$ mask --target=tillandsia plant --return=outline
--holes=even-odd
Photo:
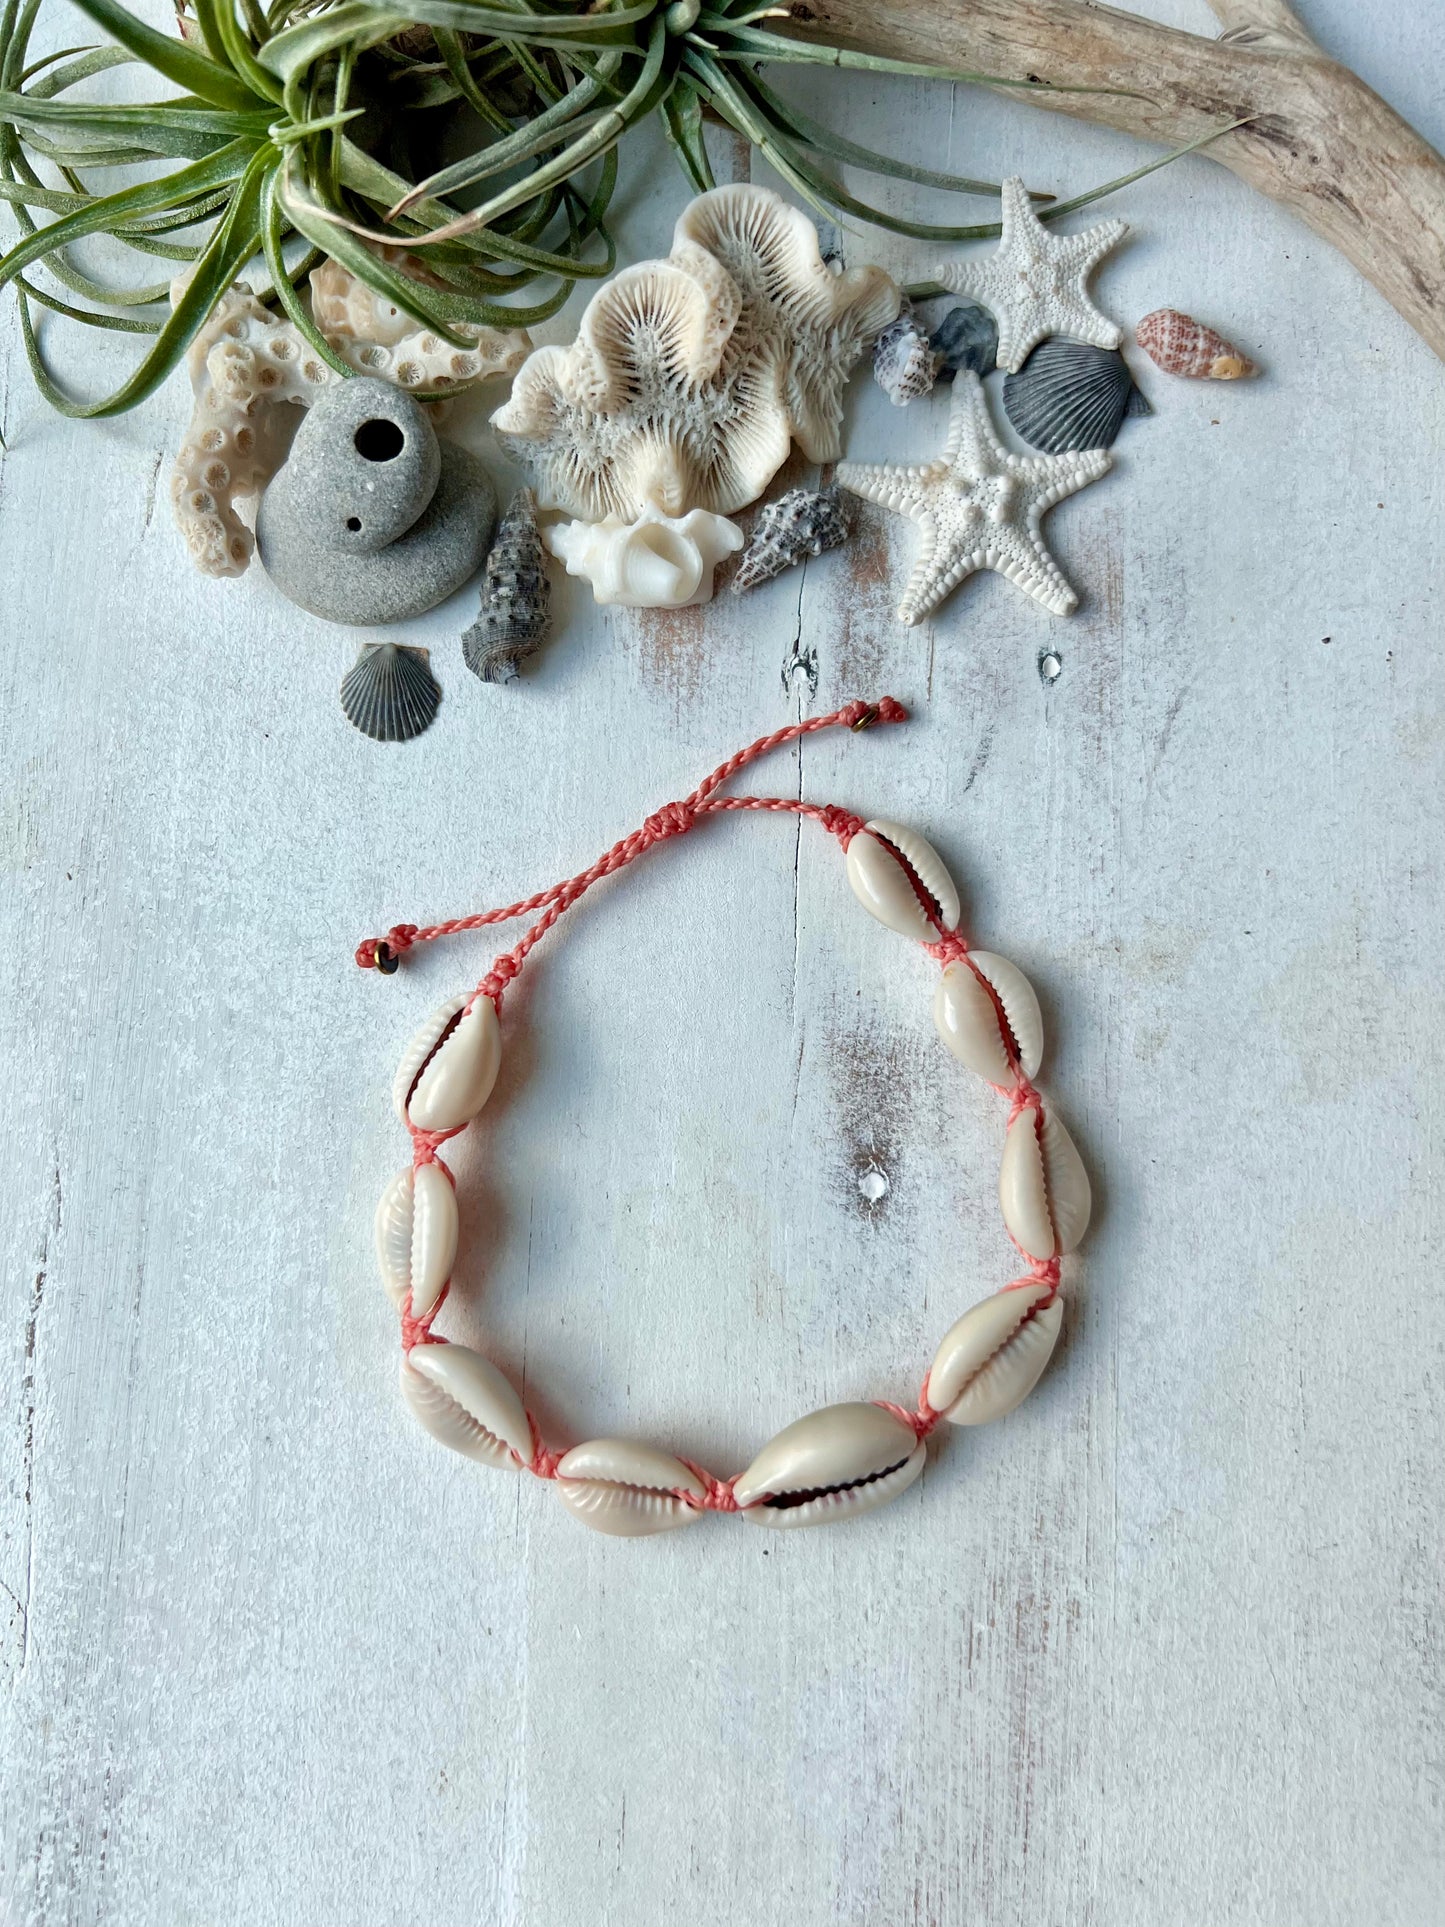
[[[839,163],[967,195],[997,194],[997,184],[914,167],[845,140],[777,94],[758,70],[794,63],[966,82],[989,76],[791,39],[764,24],[789,12],[751,0],[532,0],[408,0],[397,8],[356,0],[194,0],[174,35],[158,31],[114,0],[75,0],[110,40],[26,63],[41,0],[5,0],[0,18],[0,197],[11,203],[22,237],[0,260],[0,285],[16,287],[25,349],[40,391],[62,412],[83,418],[116,414],[142,401],[175,366],[229,284],[259,255],[270,279],[262,298],[285,313],[338,373],[351,373],[319,333],[301,291],[307,273],[327,255],[441,338],[465,347],[458,324],[526,328],[557,312],[578,279],[609,275],[616,255],[607,220],[623,137],[656,113],[694,189],[714,185],[702,131],[704,109],[736,129],[814,208],[939,243],[996,234],[996,221],[949,227],[905,220],[854,198],[831,171]],[[111,395],[94,403],[72,400],[48,373],[35,338],[32,302],[92,326],[156,337],[133,374]],[[170,281],[105,287],[74,263],[73,244],[97,234],[172,266],[182,278],[169,310]],[[78,101],[73,90],[108,69],[138,63],[182,93],[137,105]],[[141,183],[98,192],[96,176],[162,160],[181,164]],[[1123,183],[1115,182],[1048,211],[1065,212]],[[31,278],[42,267],[78,304]]]

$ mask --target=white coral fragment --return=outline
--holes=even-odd
[[[179,450],[170,484],[177,525],[198,568],[209,576],[239,576],[248,566],[255,540],[235,509],[238,499],[259,492],[274,471],[276,450],[266,423],[272,403],[310,404],[321,387],[340,378],[295,325],[266,309],[246,283],[237,282],[221,298],[188,350],[187,363],[195,398],[192,417]],[[532,349],[526,332],[462,326],[470,347],[458,349],[378,297],[337,263],[327,260],[311,276],[313,316],[330,347],[357,372],[380,376],[408,389],[451,390],[517,369]],[[183,276],[172,288],[173,306],[186,282]]]
[[[715,565],[744,544],[741,529],[721,515],[694,508],[681,518],[668,516],[649,502],[631,523],[611,515],[596,523],[573,520],[544,531],[543,542],[572,575],[588,579],[598,604],[634,607],[683,607],[711,600]]]
[[[679,220],[668,259],[640,264],[619,274],[592,298],[570,347],[537,349],[521,367],[509,399],[491,419],[535,468],[539,505],[590,521],[637,525],[650,504],[674,519],[694,509],[725,517],[758,497],[782,464],[794,436],[812,461],[838,457],[843,385],[859,355],[899,308],[899,290],[883,270],[869,267],[836,274],[823,263],[812,221],[767,189],[741,184],[698,196]]]

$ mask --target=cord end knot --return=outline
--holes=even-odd
[[[650,844],[687,833],[694,825],[697,819],[695,809],[689,802],[680,800],[665,804],[646,819],[643,825],[643,833]]]

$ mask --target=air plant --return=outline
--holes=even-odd
[[[496,0],[400,0],[396,7],[345,0],[193,0],[176,37],[157,31],[114,0],[75,0],[110,41],[26,63],[40,0],[4,0],[0,21],[0,198],[11,203],[22,237],[0,260],[0,285],[16,287],[24,346],[41,393],[64,414],[91,418],[119,413],[144,399],[174,368],[225,289],[258,254],[270,278],[263,297],[297,324],[318,355],[348,374],[316,327],[301,291],[311,267],[328,255],[439,337],[465,347],[458,323],[527,328],[558,311],[577,281],[609,275],[616,251],[606,223],[624,137],[655,113],[695,190],[714,185],[701,128],[705,109],[741,133],[814,208],[939,243],[992,235],[998,224],[934,225],[902,219],[854,198],[830,170],[837,163],[968,195],[997,194],[997,184],[914,167],[849,142],[781,98],[758,70],[799,63],[954,81],[985,81],[989,76],[785,38],[765,23],[788,10],[747,0]],[[155,337],[131,377],[102,401],[78,402],[56,385],[37,348],[32,303],[93,326]],[[73,244],[97,233],[186,274],[168,310],[169,281],[122,287],[102,285],[74,264]],[[72,91],[106,70],[138,63],[182,92],[141,105],[78,101]],[[95,175],[159,160],[180,163],[158,176],[105,193],[91,185]],[[78,303],[30,278],[42,266]],[[438,165],[462,141],[464,157]]]

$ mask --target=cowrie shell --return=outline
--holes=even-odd
[[[971,1308],[946,1334],[930,1369],[926,1394],[928,1405],[951,1423],[961,1425],[981,1424],[1012,1411],[1035,1386],[1056,1346],[1064,1305],[1055,1287],[1032,1280],[1006,1289]]]
[[[912,828],[886,820],[875,820],[853,836],[848,846],[846,863],[848,879],[856,897],[872,915],[894,931],[924,943],[936,943],[943,933],[956,930],[962,914],[958,892],[944,864],[932,846]],[[919,890],[939,915],[937,925],[920,897]]]
[[[558,1463],[556,1484],[560,1498],[572,1515],[593,1529],[609,1536],[640,1537],[675,1529],[696,1519],[707,1488],[687,1465],[658,1448],[634,1440],[599,1439],[574,1446]]]
[[[452,1131],[470,1122],[489,1098],[500,1064],[500,1027],[495,1006],[489,997],[480,997],[465,1015],[466,996],[454,998],[434,1012],[412,1038],[400,1062],[393,1086],[393,1103],[400,1121],[424,1131]]]
[[[765,1445],[734,1486],[734,1497],[745,1518],[758,1525],[787,1528],[827,1523],[872,1510],[903,1491],[921,1472],[927,1450],[912,1428],[877,1404],[846,1403],[825,1407],[788,1426]]]
[[[411,1296],[411,1316],[422,1319],[433,1308],[454,1267],[458,1246],[459,1224],[455,1192],[443,1169],[434,1162],[400,1172],[383,1193],[375,1218],[376,1251],[383,1285],[399,1310],[404,1308],[408,1292]]]
[[[1006,1227],[1020,1248],[1032,1259],[1045,1260],[1066,1254],[1076,1247],[1087,1229],[1092,1205],[1090,1181],[1071,1137],[1053,1109],[1045,1111],[1041,1128],[1038,1109],[1031,1105],[1020,1111],[1008,1130],[1000,1169],[999,1200]]]
[[[493,1466],[508,1467],[531,1463],[534,1447],[530,1425],[518,1394],[499,1370],[475,1351],[456,1344],[430,1344],[415,1346],[402,1362],[401,1383],[404,1396],[422,1426],[444,1444],[467,1457]]]
[[[952,1054],[967,1067],[994,1085],[1010,1086],[1016,1081],[1009,1052],[1011,1048],[1026,1079],[1034,1079],[1043,1054],[1043,1024],[1036,994],[1022,971],[1003,957],[984,951],[970,951],[967,959],[948,964],[941,976],[934,995],[933,1012],[937,1030]]]

